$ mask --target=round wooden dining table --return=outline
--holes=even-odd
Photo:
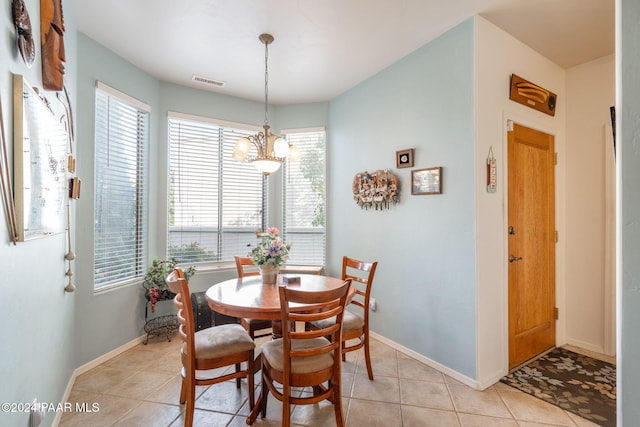
[[[211,309],[222,314],[235,317],[268,320],[272,320],[273,339],[280,338],[282,333],[281,312],[279,293],[279,285],[283,284],[283,275],[278,275],[276,284],[263,284],[261,275],[232,279],[212,285],[206,292],[206,298]],[[344,280],[337,278],[312,274],[300,274],[300,283],[288,284],[286,286],[308,291],[318,291],[335,289],[344,284]],[[254,373],[261,369],[261,353],[257,354],[254,366]],[[347,298],[347,304],[355,294],[355,287],[351,284]],[[252,413],[258,410],[262,393],[252,409]],[[300,306],[300,310],[304,310],[304,306]]]
[[[212,285],[206,292],[206,298],[211,309],[219,313],[235,317],[277,321],[281,320],[281,313],[278,286],[282,284],[284,276],[279,275],[276,284],[263,284],[261,276],[248,276],[241,278],[232,279]],[[345,281],[337,278],[312,274],[300,274],[300,283],[287,284],[288,287],[309,291],[318,291],[334,289],[340,287]],[[352,285],[349,292],[348,301],[353,297],[355,290]]]

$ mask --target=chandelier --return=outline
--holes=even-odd
[[[254,135],[241,138],[236,142],[233,153],[234,160],[243,161],[249,161],[258,171],[262,172],[265,176],[278,170],[285,159],[287,158],[291,161],[297,160],[301,157],[301,153],[297,147],[288,144],[285,139],[277,135],[271,133],[268,118],[268,45],[274,41],[273,35],[268,34],[260,34],[259,39],[265,46],[265,116],[263,128],[265,130]],[[252,147],[256,147],[257,155],[249,155]]]

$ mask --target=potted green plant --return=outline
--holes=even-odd
[[[162,260],[154,259],[151,265],[148,269],[143,282],[143,286],[145,289],[145,297],[150,303],[152,312],[155,312],[155,305],[158,301],[172,299],[175,295],[168,287],[166,283],[166,277],[172,272],[174,268],[180,262],[175,257],[168,260]],[[187,281],[196,271],[196,266],[190,266],[184,269],[184,274]]]

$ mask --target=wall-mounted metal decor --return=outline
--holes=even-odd
[[[64,232],[66,225],[66,206],[69,189],[69,182],[67,178],[68,146],[68,138],[65,130],[45,103],[21,75],[13,75],[14,97],[14,185],[18,241],[22,241]]]
[[[399,200],[399,181],[397,177],[386,169],[382,170],[378,170],[372,173],[366,171],[356,174],[353,181],[352,189],[356,203],[363,209],[368,209],[370,208],[378,210],[388,209],[391,205],[395,205]]]
[[[492,147],[490,147],[486,162],[487,178],[486,176],[487,186],[487,193],[495,193],[497,190],[497,162],[492,150]]]
[[[509,99],[552,116],[554,116],[557,102],[557,95],[512,73],[511,79]]]

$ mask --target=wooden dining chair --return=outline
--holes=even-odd
[[[255,335],[257,331],[273,328],[270,320],[262,320],[245,318],[241,318],[240,321],[241,325],[246,329],[250,336],[254,339],[258,337],[266,336],[271,334],[271,332],[259,335]],[[251,258],[235,256],[235,260],[237,272],[239,278],[251,276],[259,275],[259,271],[255,270],[248,271],[244,268],[250,266],[255,267]]]
[[[349,309],[345,311],[342,338],[342,346],[343,360],[345,360],[346,353],[357,350],[364,347],[364,352],[367,371],[370,380],[374,380],[372,367],[371,363],[369,339],[369,306],[372,284],[377,266],[377,262],[365,262],[344,256],[342,266],[342,280],[351,279],[356,291],[356,293],[348,307]],[[324,327],[323,322],[312,322],[305,325],[307,329],[318,329]],[[348,341],[358,339],[356,343],[348,345]]]
[[[237,324],[227,324],[208,328],[195,332],[194,327],[194,320],[189,288],[181,268],[175,268],[166,280],[171,291],[175,293],[174,302],[178,310],[179,334],[183,342],[181,349],[181,358],[183,367],[181,371],[182,381],[179,402],[186,405],[184,427],[191,427],[193,423],[195,402],[195,385],[209,385],[235,379],[237,387],[240,388],[242,378],[247,377],[250,406],[254,406],[254,355],[255,343],[243,327]],[[228,374],[215,376],[213,369],[235,365],[235,371]],[[246,369],[241,369],[242,362],[246,362]]]
[[[267,405],[269,393],[282,402],[282,426],[290,426],[290,405],[315,404],[326,399],[334,404],[336,423],[339,427],[344,425],[342,410],[341,383],[341,341],[342,321],[351,280],[347,278],[339,288],[323,291],[305,291],[280,285],[279,292],[283,337],[263,344],[261,348],[262,359],[262,389],[256,405],[247,419],[247,424],[252,424],[260,411],[263,419],[266,415]],[[313,322],[316,321],[328,321],[323,329],[296,331],[291,326],[298,322]],[[313,395],[292,395],[292,387],[313,387]],[[304,312],[300,311],[300,304],[305,305]]]

